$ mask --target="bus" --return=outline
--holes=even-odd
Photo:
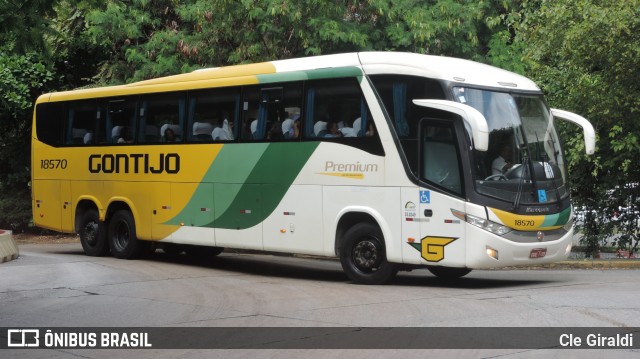
[[[595,151],[595,131],[588,121],[577,114],[549,108],[540,89],[525,77],[487,65],[461,59],[396,52],[361,52],[292,59],[207,69],[122,85],[51,93],[40,96],[35,103],[32,137],[32,192],[34,224],[43,228],[78,234],[86,255],[133,259],[150,249],[215,257],[226,248],[310,255],[338,258],[348,278],[357,284],[387,283],[400,270],[425,268],[441,278],[458,278],[475,269],[548,263],[566,259],[572,247],[573,218],[566,162],[554,120],[564,119],[582,127],[586,154]]]

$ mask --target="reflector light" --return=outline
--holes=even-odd
[[[487,255],[496,260],[498,260],[499,256],[498,251],[488,246],[486,246],[486,251]]]

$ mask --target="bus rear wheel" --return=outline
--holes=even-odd
[[[106,237],[106,232],[104,223],[99,220],[99,216],[97,210],[93,209],[89,209],[82,214],[79,223],[79,232],[81,244],[86,255],[91,256],[106,256],[109,252],[109,246]]]
[[[471,269],[465,268],[442,267],[440,266],[430,266],[426,268],[431,272],[431,273],[439,278],[446,279],[457,279],[462,277],[466,275],[472,271]]]
[[[114,257],[122,259],[132,259],[136,258],[142,253],[144,246],[142,242],[137,239],[135,223],[133,216],[128,210],[118,210],[111,218],[108,223],[108,238],[109,246]]]
[[[345,233],[340,251],[340,258],[343,269],[349,279],[358,284],[382,284],[388,281],[394,277],[398,270],[394,264],[387,262],[383,236],[381,231],[378,226],[367,222],[357,223]]]

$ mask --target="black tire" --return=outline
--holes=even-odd
[[[383,236],[381,231],[378,226],[367,222],[357,223],[345,233],[341,244],[340,253],[340,258],[343,270],[352,282],[359,284],[382,284],[387,282],[395,276],[398,270],[397,266],[391,263],[387,262]]]
[[[135,222],[131,213],[127,210],[119,210],[111,217],[108,223],[108,241],[111,252],[114,257],[122,259],[134,259],[140,256],[140,255],[144,249],[144,244],[136,238],[136,231]]]
[[[451,280],[460,278],[466,275],[472,271],[471,269],[467,268],[457,268],[449,267],[433,266],[429,266],[428,269],[431,273],[439,278],[444,279]]]
[[[105,224],[99,220],[99,216],[97,210],[93,209],[89,209],[82,214],[79,223],[78,233],[80,237],[81,244],[86,255],[91,256],[106,256],[109,252],[109,246],[106,237],[106,231]]]
[[[196,258],[201,259],[218,256],[220,254],[224,251],[224,247],[199,246],[195,245],[185,245],[184,250],[188,256]]]

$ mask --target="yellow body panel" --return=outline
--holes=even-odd
[[[142,223],[138,228],[138,236],[142,239],[164,239],[179,227],[164,224],[186,206],[198,185],[224,145],[154,146],[129,146],[87,147],[81,151],[77,148],[53,148],[34,140],[33,176],[34,182],[34,217],[37,225],[55,230],[69,232],[73,231],[73,218],[78,203],[82,200],[90,200],[98,206],[100,219],[105,220],[106,211],[110,204],[120,201],[128,204],[137,223]],[[176,174],[165,171],[160,173],[149,173],[161,169],[160,160],[163,156],[171,168],[175,168],[178,157],[180,169]],[[171,186],[170,183],[182,183],[182,186]]]
[[[500,220],[503,224],[513,229],[521,231],[535,231],[543,229],[546,230],[550,230],[559,228],[562,226],[543,226],[544,222],[547,217],[544,215],[520,215],[500,210],[493,208],[489,208]]]

